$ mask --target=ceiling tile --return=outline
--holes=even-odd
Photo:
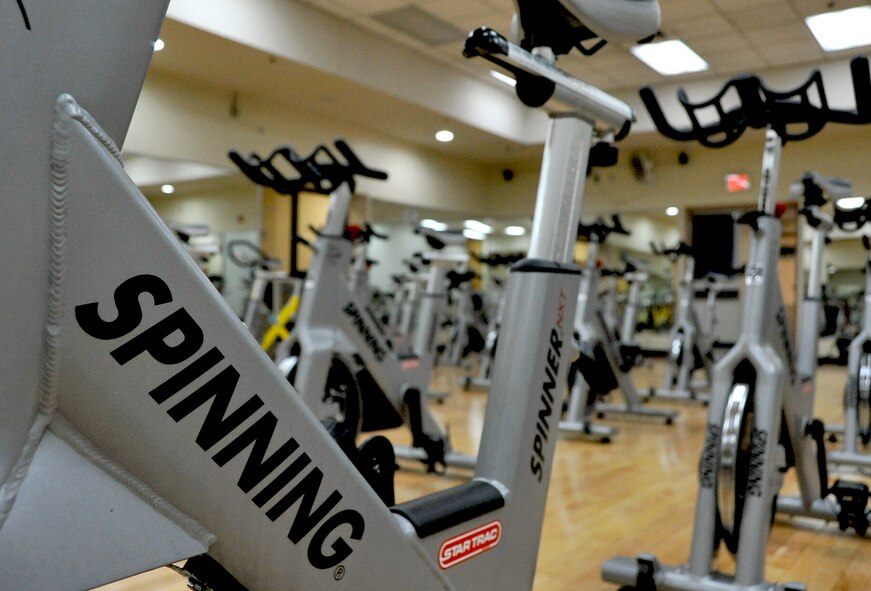
[[[710,0],[660,0],[660,4],[662,16],[664,21],[698,17],[711,14],[715,9]]]
[[[375,14],[386,11],[400,8],[410,4],[409,0],[366,0],[366,2],[354,2],[358,9],[365,14]],[[331,2],[326,2],[323,4],[328,4]]]
[[[748,31],[744,34],[744,38],[755,47],[769,47],[775,45],[784,44],[805,43],[811,45],[816,45],[813,37],[808,28],[803,23],[782,26],[769,29]]]
[[[726,78],[732,78],[735,74],[746,73],[754,73],[764,69],[767,65],[765,58],[753,48],[743,47],[737,50],[733,50],[726,52],[712,52],[705,57],[714,72]]]
[[[766,60],[771,65],[782,65],[805,61],[803,62],[821,61],[824,56],[822,50],[813,43],[797,42],[786,42],[782,43],[774,44],[759,47],[758,51]]]
[[[663,23],[662,30],[666,37],[680,38],[686,42],[693,39],[702,38],[714,35],[736,34],[737,30],[730,21],[717,12],[712,12],[703,16],[671,20]]]
[[[793,8],[785,3],[774,3],[770,6],[766,2],[764,5],[744,9],[732,16],[731,20],[740,30],[747,31],[763,30],[792,24],[796,25],[802,22]]]
[[[380,13],[373,16],[374,19],[416,40],[432,46],[438,46],[459,39],[465,39],[466,33],[444,20],[414,5],[411,5]]]
[[[834,1],[826,0],[789,0],[791,4],[795,9],[798,14],[802,17],[855,7],[865,6],[869,3],[865,0],[838,0]]]

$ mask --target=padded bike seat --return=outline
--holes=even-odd
[[[573,14],[590,29],[604,39],[611,41],[635,42],[654,35],[660,27],[661,17],[658,0],[560,0],[564,7]]]
[[[587,55],[594,53],[605,41],[617,41],[636,42],[649,38],[658,32],[661,20],[658,0],[515,0],[517,12],[512,22],[512,39],[529,50],[535,47],[549,47],[558,55],[567,53],[576,46]],[[599,37],[601,42],[592,46],[584,43]]]

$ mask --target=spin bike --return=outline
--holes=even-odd
[[[616,433],[616,429],[591,423],[593,415],[601,417],[606,415],[658,419],[670,425],[678,414],[674,410],[650,408],[644,405],[629,373],[635,361],[635,348],[623,348],[618,333],[606,324],[598,300],[598,286],[601,274],[597,264],[600,247],[611,233],[629,234],[615,214],[609,226],[601,217],[596,223],[578,226],[578,235],[586,238],[588,246],[587,257],[582,276],[575,322],[575,329],[578,341],[579,357],[572,367],[569,380],[569,400],[564,419],[559,426],[564,434],[607,442]],[[599,399],[618,388],[622,394],[625,404],[604,404]]]
[[[828,460],[834,464],[854,466],[860,468],[871,468],[871,254],[865,264],[865,294],[861,330],[851,341],[848,349],[847,378],[843,395],[844,425],[841,449],[829,451]],[[867,199],[860,208],[853,210],[836,209],[835,222],[842,230],[856,232],[870,219],[871,204]],[[871,243],[867,236],[862,236],[862,243],[865,249],[871,253]]]
[[[710,374],[713,361],[713,333],[703,329],[693,304],[695,292],[695,253],[692,247],[682,241],[674,248],[654,248],[654,253],[671,257],[674,260],[683,260],[684,265],[682,278],[680,282],[676,321],[670,332],[668,352],[662,389],[651,388],[649,392],[650,397],[707,403],[708,395],[698,391],[698,386],[692,382],[693,373],[697,370],[703,370],[706,379],[701,385],[702,390],[710,387]]]
[[[329,428],[347,449],[353,447],[358,434],[408,425],[412,433],[412,447],[394,447],[397,458],[422,460],[429,472],[448,466],[474,468],[474,457],[453,452],[448,438],[428,411],[426,402],[434,361],[434,339],[445,298],[445,283],[449,269],[466,260],[468,255],[428,254],[422,257],[429,263],[428,283],[418,311],[419,321],[412,352],[398,352],[369,308],[368,297],[360,301],[347,276],[352,263],[355,236],[347,235],[346,223],[354,186],[353,176],[384,180],[387,174],[364,166],[346,143],[338,140],[335,147],[348,164],[344,164],[325,146],[318,147],[308,158],[301,158],[289,147],[278,148],[265,160],[254,154],[233,159],[251,179],[259,178],[257,168],[280,157],[288,160],[296,171],[316,177],[310,182],[314,192],[330,195],[326,225],[318,233],[290,348],[293,354],[279,364],[279,368],[318,417],[334,421]],[[283,177],[279,182],[269,181],[271,187],[292,185],[293,180]],[[268,168],[277,172],[277,165]]]
[[[621,270],[603,269],[600,274],[607,279],[607,288],[604,293],[603,318],[606,324],[618,337],[624,356],[637,358],[640,354],[640,348],[635,340],[635,334],[637,330],[638,316],[642,290],[650,277],[646,262],[625,258],[625,267]],[[620,316],[618,312],[620,297],[617,292],[620,278],[627,283],[627,291],[623,305],[622,319],[618,320]]]
[[[465,391],[473,390],[485,390],[489,388],[493,363],[498,342],[498,338],[505,306],[504,288],[500,280],[495,280],[491,277],[490,281],[495,283],[498,291],[494,296],[495,304],[489,307],[487,333],[483,349],[480,353],[478,371],[477,376],[467,375],[462,381],[461,385]],[[510,265],[522,260],[523,255],[508,254],[510,255],[494,255],[477,259],[479,263],[491,267]]]
[[[683,131],[670,126],[649,87],[641,89],[641,96],[660,132],[673,140],[696,140],[708,147],[722,147],[736,141],[748,127],[766,128],[758,210],[743,215],[738,221],[750,228],[750,252],[745,273],[742,332],[735,346],[714,365],[706,431],[699,469],[699,485],[691,550],[688,567],[665,567],[650,555],[609,559],[602,567],[602,579],[641,591],[802,590],[800,583],[778,584],[766,582],[764,572],[766,549],[774,511],[837,521],[842,530],[852,527],[862,536],[868,526],[866,485],[837,481],[829,487],[822,422],[812,419],[821,287],[822,249],[832,219],[819,211],[827,195],[834,198],[850,194],[848,183],[807,173],[793,188],[792,194],[803,193],[803,212],[815,236],[807,295],[801,305],[802,333],[799,350],[795,351],[780,289],[778,270],[782,224],[777,214],[776,199],[783,143],[803,140],[816,134],[829,122],[860,124],[871,122],[871,82],[866,58],[855,58],[851,64],[857,110],[851,112],[828,109],[820,73],[814,72],[807,82],[791,92],[774,92],[753,76],[734,78],[711,100],[693,105],[681,92],[680,97],[693,128]],[[711,563],[721,543],[736,557],[733,574],[717,572]],[[778,497],[786,470],[794,468],[800,491],[800,497]],[[698,122],[697,111],[715,108],[720,120],[705,127]],[[740,104],[728,111],[722,101],[727,92],[738,95]],[[819,107],[809,97],[819,96]]]
[[[74,4],[32,0],[26,3],[32,29],[6,18],[0,24],[9,49],[0,65],[0,76],[20,83],[0,86],[0,123],[6,141],[29,158],[0,160],[0,173],[17,198],[3,201],[3,250],[17,278],[16,297],[4,301],[4,340],[0,474],[0,588],[63,591],[88,588],[192,556],[183,569],[193,588],[258,591],[344,588],[371,591],[386,588],[443,591],[489,588],[519,591],[531,589],[555,445],[549,430],[554,396],[567,371],[566,351],[579,276],[571,258],[594,120],[616,132],[633,119],[630,107],[577,81],[495,35],[474,38],[467,51],[494,54],[554,84],[554,92],[578,113],[555,118],[545,155],[529,258],[515,266],[510,278],[503,329],[508,346],[499,348],[475,480],[389,510],[330,438],[318,420],[257,345],[126,174],[112,136],[124,138],[167,3],[131,0],[121,8],[108,0]],[[13,77],[38,62],[38,76]],[[367,172],[344,162],[345,173]],[[33,238],[35,226],[43,229],[46,237]],[[86,111],[69,92],[83,96]]]
[[[302,287],[301,279],[289,277],[288,273],[279,269],[281,261],[266,254],[255,244],[247,240],[233,240],[227,244],[227,252],[230,259],[239,267],[251,269],[249,292],[242,320],[254,337],[258,340],[265,351],[269,352],[279,338],[288,339],[290,332],[289,327],[298,308]]]

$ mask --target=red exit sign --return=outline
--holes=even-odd
[[[726,174],[726,185],[727,191],[731,193],[749,191],[751,186],[749,174]]]

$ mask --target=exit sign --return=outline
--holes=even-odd
[[[749,174],[727,174],[725,179],[727,191],[731,193],[748,191],[751,187],[749,176]]]

